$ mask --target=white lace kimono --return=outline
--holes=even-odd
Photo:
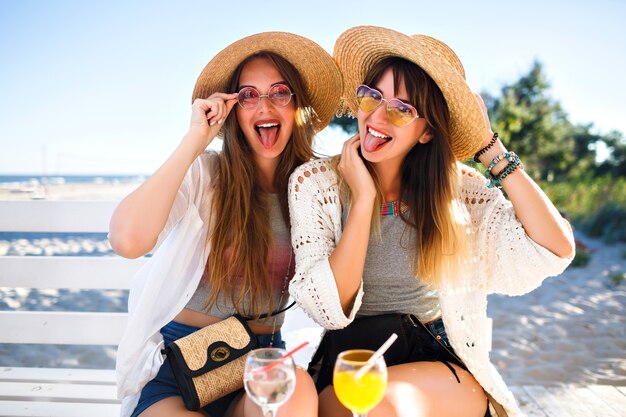
[[[449,340],[455,351],[491,399],[493,415],[514,417],[523,416],[512,394],[495,368],[490,362],[487,343],[487,294],[494,292],[511,295],[523,294],[537,288],[546,277],[560,274],[573,258],[561,259],[529,238],[515,214],[512,206],[498,189],[488,189],[484,177],[471,168],[458,166],[462,173],[462,197],[470,215],[473,233],[470,238],[471,261],[463,268],[464,273],[456,279],[454,284],[442,284],[438,289],[442,316]],[[291,175],[289,186],[289,199],[292,228],[292,242],[296,255],[296,274],[290,285],[290,294],[310,317],[326,329],[338,329],[347,326],[354,318],[361,305],[364,290],[361,286],[348,317],[343,313],[334,277],[328,259],[342,235],[342,211],[336,174],[332,169],[327,158],[304,164]]]

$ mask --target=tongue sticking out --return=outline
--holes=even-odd
[[[377,150],[382,145],[386,143],[390,139],[386,138],[381,138],[373,136],[372,134],[368,133],[365,137],[363,144],[362,144],[365,151],[369,152],[373,152]]]
[[[277,135],[278,131],[278,126],[273,127],[263,128],[257,129],[259,130],[260,140],[265,149],[269,150],[276,142],[278,137]]]

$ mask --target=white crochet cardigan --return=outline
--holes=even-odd
[[[441,311],[447,334],[455,352],[491,398],[493,415],[514,417],[523,415],[512,394],[495,368],[490,362],[486,342],[487,316],[487,294],[494,292],[511,295],[523,294],[537,288],[546,277],[560,274],[571,261],[571,257],[566,259],[559,258],[529,238],[515,214],[511,204],[498,189],[489,189],[483,176],[475,170],[462,166],[462,197],[471,218],[473,232],[470,239],[471,260],[464,269],[465,273],[457,279],[454,285],[443,284],[438,288]],[[342,311],[335,280],[328,260],[342,234],[342,208],[339,195],[337,174],[332,170],[328,158],[307,162],[293,172],[289,185],[289,200],[292,229],[291,234],[296,256],[296,274],[290,285],[290,294],[310,317],[326,329],[339,329],[348,325],[354,318],[360,307],[363,293],[361,286],[348,317]]]

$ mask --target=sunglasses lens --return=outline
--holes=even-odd
[[[397,99],[391,99],[388,103],[387,108],[387,112],[390,122],[394,125],[398,127],[404,126],[411,122],[417,115],[416,109],[412,106],[401,101]]]
[[[238,96],[238,101],[242,108],[248,109],[253,108],[257,106],[260,99],[260,95],[258,91],[251,87],[245,87],[239,91]]]
[[[274,105],[281,106],[286,106],[290,102],[291,98],[291,91],[287,85],[283,84],[278,84],[271,87],[268,93],[269,98]]]
[[[382,95],[376,90],[364,85],[362,85],[357,88],[356,95],[358,104],[360,109],[365,112],[370,112],[377,108],[380,104],[382,99]]]

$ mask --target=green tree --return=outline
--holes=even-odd
[[[549,84],[539,62],[534,62],[529,72],[514,83],[503,87],[499,97],[488,97],[485,101],[490,113],[490,118],[494,131],[498,131],[505,145],[520,155],[527,171],[534,179],[540,182],[544,190],[559,209],[564,211],[576,224],[592,236],[602,236],[606,241],[626,240],[626,142],[622,133],[614,131],[603,135],[596,133],[592,124],[572,124],[559,102],[549,96]],[[598,151],[603,148],[607,157],[598,161]]]
[[[331,119],[330,125],[336,126],[340,128],[345,132],[349,134],[353,134],[357,132],[358,127],[356,118],[344,115],[341,117],[333,116],[332,121]]]
[[[613,131],[602,137],[602,141],[608,152],[608,157],[600,163],[597,169],[598,175],[608,174],[615,177],[626,177],[626,139],[622,133],[618,131]]]
[[[549,95],[550,86],[540,62],[533,62],[529,72],[512,84],[503,86],[499,96],[483,95],[494,131],[498,132],[505,146],[518,154],[524,163],[526,171],[539,183],[557,207],[565,212],[578,226],[595,236],[602,236],[608,240],[626,240],[626,139],[621,132],[614,131],[604,135],[596,133],[593,124],[573,124],[559,102]],[[351,134],[357,131],[356,119],[347,117],[335,118],[330,123]],[[599,149],[604,157],[598,161]],[[466,161],[470,165],[476,165],[470,161]]]
[[[568,174],[580,164],[587,166],[595,160],[595,150],[588,145],[597,139],[588,135],[589,128],[573,126],[560,104],[548,95],[549,85],[540,62],[534,62],[529,73],[521,77],[516,83],[502,87],[501,96],[489,100],[491,121],[495,131],[499,132],[502,142],[509,148],[515,150],[526,164],[529,174],[537,180],[552,180]]]
[[[583,178],[591,178],[608,174],[616,176],[626,176],[626,140],[620,132],[611,132],[605,135],[595,134],[593,124],[573,124],[559,102],[549,95],[550,85],[540,62],[534,61],[528,73],[512,84],[504,85],[499,96],[483,95],[489,112],[493,129],[499,133],[501,139],[507,148],[514,150],[522,159],[529,174],[537,181],[571,181]],[[355,118],[345,116],[340,118],[334,117],[330,124],[339,127],[349,134],[356,133],[357,123]],[[597,160],[598,151],[602,146],[608,151],[608,157],[602,161]]]

